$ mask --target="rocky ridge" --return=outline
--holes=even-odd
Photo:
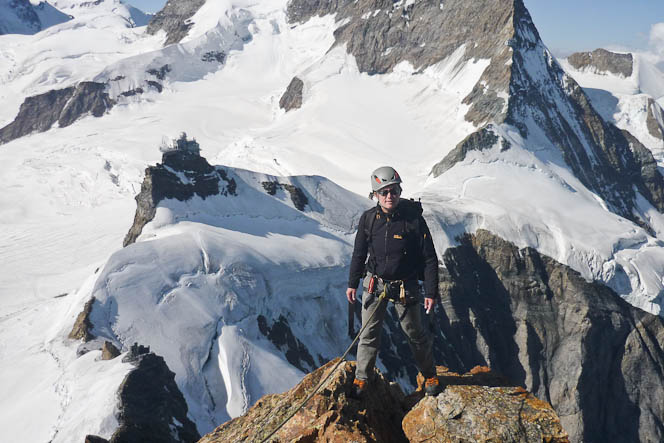
[[[158,203],[165,199],[174,199],[185,201],[196,195],[204,199],[212,195],[235,195],[236,184],[234,180],[228,177],[225,169],[212,167],[200,154],[199,144],[194,140],[188,140],[184,132],[179,139],[174,140],[172,145],[164,148],[162,163],[146,168],[144,180],[142,184],[140,193],[136,196],[137,209],[133,223],[123,242],[123,246],[127,246],[135,242],[145,225],[154,218]]]
[[[34,34],[55,24],[65,22],[72,18],[66,14],[62,13],[45,1],[34,4],[28,0],[0,0],[0,35],[9,34]]]
[[[579,52],[571,54],[568,58],[568,62],[575,68],[579,70],[585,69],[589,69],[598,74],[607,73],[607,72],[625,77],[630,77],[633,72],[633,56],[629,53],[624,54],[612,52],[601,48],[599,48],[591,52]]]
[[[437,357],[455,367],[470,367],[474,365],[487,365],[552,404],[572,441],[596,442],[605,441],[661,441],[664,437],[664,344],[664,319],[631,306],[610,289],[598,283],[585,281],[578,273],[531,248],[523,249],[480,229],[476,234],[463,237],[459,246],[447,250],[444,255],[445,269],[441,275],[441,295],[444,309],[437,312],[437,321],[450,346]]]
[[[175,381],[175,374],[169,370],[163,358],[151,352],[149,348],[134,344],[123,358],[123,362],[130,362],[134,367],[125,378],[118,391],[118,408],[117,417],[119,426],[110,439],[110,443],[137,442],[146,442],[151,441],[181,443],[197,441],[200,437],[193,422],[187,416],[188,409],[186,402]],[[101,443],[109,441],[96,436],[86,436],[87,440]]]
[[[664,141],[664,112],[660,106],[650,97],[647,102],[647,116],[646,123],[648,131],[652,136],[660,140]]]
[[[147,32],[152,35],[156,34],[158,31],[163,30],[166,32],[166,39],[163,46],[166,46],[180,42],[187,34],[193,24],[189,19],[205,4],[205,0],[190,0],[186,1],[178,0],[168,0],[166,4],[161,10],[157,12],[148,25]]]
[[[56,123],[62,128],[70,125],[80,118],[87,115],[98,117],[103,115],[114,106],[115,102],[106,91],[106,84],[94,82],[82,82],[77,85],[57,90],[52,90],[42,94],[26,98],[20,108],[17,116],[11,123],[0,129],[0,144],[6,143],[12,140],[34,132],[43,132],[48,130]]]
[[[201,439],[200,443],[215,443],[229,441],[259,441],[264,438],[291,414],[329,373],[330,378],[319,392],[274,435],[274,441],[325,442],[394,442],[423,441],[429,439],[436,441],[463,441],[568,442],[567,437],[555,413],[547,403],[539,400],[521,388],[512,386],[503,378],[491,373],[487,368],[476,368],[468,374],[461,375],[438,366],[438,375],[447,386],[444,392],[435,397],[424,398],[421,388],[409,396],[404,395],[399,386],[386,380],[379,372],[375,373],[371,386],[364,397],[360,400],[351,397],[354,362],[344,362],[334,373],[330,374],[338,360],[334,360],[306,376],[301,383],[286,393],[264,396],[244,415],[222,425]]]

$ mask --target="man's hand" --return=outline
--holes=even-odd
[[[424,307],[427,314],[432,310],[435,304],[436,300],[437,299],[431,298],[425,298],[424,301]]]
[[[356,295],[357,289],[355,288],[348,288],[346,292],[347,298],[349,302],[350,303],[354,303],[356,300]]]

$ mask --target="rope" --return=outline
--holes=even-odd
[[[328,374],[308,396],[303,400],[301,404],[280,423],[268,436],[261,440],[261,443],[265,443],[277,432],[298,412],[303,408],[306,404],[324,385],[331,376],[345,359],[345,358],[357,341],[362,333],[370,323],[370,322],[386,295],[385,289],[384,288],[378,299],[378,302],[375,306],[371,314],[350,345],[343,354],[339,360]]]

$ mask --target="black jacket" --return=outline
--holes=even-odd
[[[403,280],[422,279],[423,272],[425,296],[429,298],[436,298],[438,294],[438,261],[429,229],[422,215],[422,209],[420,203],[402,199],[393,214],[387,215],[378,205],[364,212],[360,219],[355,240],[349,275],[348,288],[357,288],[360,280],[365,273],[365,264],[368,271],[386,280]]]

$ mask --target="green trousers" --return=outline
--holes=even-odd
[[[364,290],[362,300],[362,326],[367,325],[360,337],[357,350],[357,364],[355,377],[362,380],[368,380],[370,375],[373,371],[381,339],[383,322],[387,309],[388,304],[394,301],[378,298],[384,289],[383,284],[378,282],[373,295],[367,292],[369,275],[364,282]],[[418,368],[425,378],[433,377],[436,373],[432,352],[432,336],[422,322],[423,314],[417,282],[406,287],[406,297],[407,301],[405,305],[398,302],[393,302],[399,318],[401,327],[406,334]],[[369,318],[375,310],[377,311]]]

